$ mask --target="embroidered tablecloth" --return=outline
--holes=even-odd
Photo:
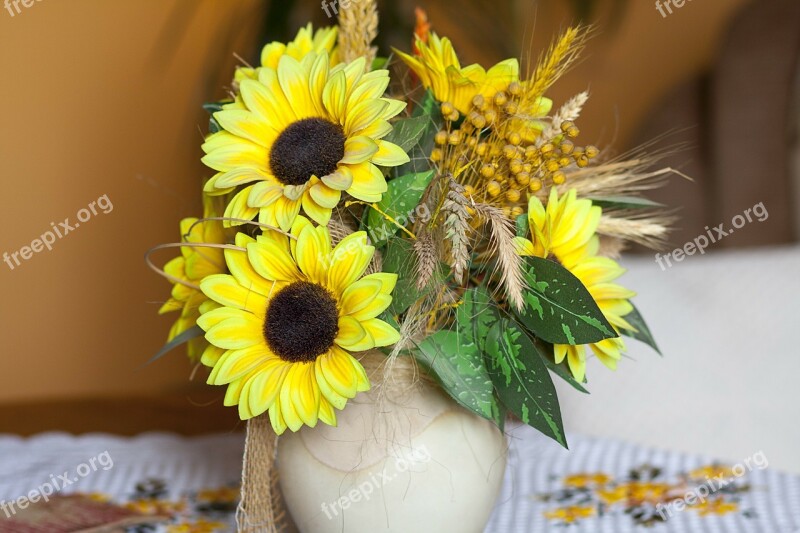
[[[624,533],[629,531],[674,532],[793,533],[800,530],[800,477],[773,471],[762,452],[729,464],[705,457],[655,450],[619,441],[571,435],[569,452],[525,426],[508,427],[510,444],[509,461],[504,486],[486,532],[503,533],[555,531]],[[54,492],[91,494],[96,498],[117,502],[135,510],[173,516],[173,520],[158,531],[193,533],[232,530],[238,487],[243,441],[241,433],[189,438],[166,434],[145,434],[131,439],[102,435],[71,436],[51,433],[28,438],[0,436],[0,521],[14,514],[8,503],[25,496]]]

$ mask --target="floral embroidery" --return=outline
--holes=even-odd
[[[558,505],[543,512],[544,516],[559,526],[568,526],[589,520],[602,520],[607,516],[621,513],[628,516],[635,525],[650,526],[670,519],[670,513],[665,512],[665,508],[681,499],[701,486],[710,487],[708,496],[685,506],[686,510],[697,513],[699,517],[718,516],[739,512],[747,519],[756,517],[752,510],[742,510],[742,495],[750,491],[750,486],[734,475],[730,467],[719,464],[711,464],[672,476],[665,475],[661,469],[650,465],[643,465],[631,470],[626,476],[616,479],[607,473],[595,472],[571,474],[560,479],[562,488],[552,492],[535,496],[537,500]],[[708,481],[717,480],[713,485]]]

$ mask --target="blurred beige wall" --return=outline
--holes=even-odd
[[[145,268],[142,255],[150,246],[178,239],[178,219],[198,213],[200,179],[208,173],[199,165],[201,133],[207,122],[199,105],[220,93],[235,63],[231,54],[252,55],[254,36],[263,16],[263,1],[151,0],[123,1],[91,0],[41,0],[13,17],[0,9],[0,106],[0,167],[4,208],[0,209],[0,253],[17,251],[57,224],[106,194],[114,211],[93,218],[13,270],[0,262],[0,402],[39,398],[164,392],[182,388],[193,369],[180,353],[149,366],[142,365],[158,349],[168,329],[170,320],[155,315],[170,286]],[[581,123],[586,138],[624,144],[648,110],[670,87],[703,67],[712,57],[725,22],[742,0],[707,0],[691,3],[664,20],[650,2],[631,1],[629,12],[615,30],[603,30],[590,45],[588,59],[566,77],[552,92],[557,101],[588,87],[594,95]],[[430,14],[440,34],[452,34],[460,51],[474,59],[497,60],[461,31],[450,2],[429,2]],[[569,22],[564,0],[539,3],[534,44],[542,47],[557,29]],[[522,6],[513,21],[486,22],[486,31],[501,31],[502,22],[515,26],[507,32],[521,42],[534,26],[529,9]],[[186,29],[161,33],[178,8],[188,15]]]

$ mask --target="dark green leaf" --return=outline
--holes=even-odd
[[[644,198],[636,197],[604,197],[602,198],[589,198],[594,204],[606,209],[643,209],[662,208],[666,205]]]
[[[580,280],[556,262],[536,257],[527,257],[526,281],[530,289],[524,294],[525,306],[520,314],[520,321],[537,337],[554,344],[583,345],[618,336]]]
[[[204,335],[204,331],[199,326],[195,325],[177,336],[163,347],[160,351],[147,362],[147,364],[151,364],[165,355],[177,347],[193,339]]]
[[[482,353],[471,338],[462,332],[439,330],[420,344],[415,352],[417,360],[426,367],[448,393],[461,405],[482,417],[501,424],[502,420],[499,407],[493,394],[494,388],[488,373]]]
[[[466,290],[463,296],[463,303],[457,308],[456,317],[460,331],[464,331],[472,338],[481,350],[491,328],[499,318],[495,309],[496,304],[485,287],[480,286]]]
[[[433,170],[420,173],[401,176],[388,182],[388,189],[377,206],[384,213],[393,218],[394,222],[387,219],[381,212],[370,208],[366,218],[366,229],[374,245],[378,247],[382,246],[394,235],[399,231],[397,224],[405,225],[416,217],[418,213],[418,205],[426,189],[434,176]]]
[[[222,127],[214,117],[213,114],[223,109],[223,106],[230,102],[224,101],[220,101],[222,102],[207,103],[203,105],[203,109],[207,111],[211,116],[209,120],[209,133],[212,134],[222,130]]]
[[[623,329],[620,330],[623,335],[630,337],[645,343],[655,350],[659,355],[663,355],[658,347],[656,342],[650,330],[641,314],[634,305],[634,310],[623,318],[639,331],[635,332]]]
[[[418,117],[412,117],[399,120],[393,124],[393,130],[383,139],[398,145],[406,152],[408,152],[418,145],[420,139],[426,131],[431,127],[432,123],[430,116],[420,116]]]
[[[567,447],[557,395],[552,380],[545,364],[528,337],[516,323],[502,318],[491,329],[486,342],[486,355],[489,373],[502,403],[525,423],[533,427]]]

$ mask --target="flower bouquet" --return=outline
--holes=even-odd
[[[396,497],[387,485],[372,487],[386,496],[357,504],[334,495],[326,510],[324,483],[339,489],[345,477],[367,463],[364,441],[414,442],[431,421],[388,424],[380,417],[410,404],[416,412],[457,412],[471,442],[497,464],[488,487],[480,493],[469,478],[438,510],[462,530],[482,530],[502,479],[505,445],[501,430],[510,415],[567,447],[552,375],[586,393],[586,360],[592,355],[613,371],[626,350],[625,336],[658,348],[632,300],[634,293],[616,282],[625,271],[616,260],[628,241],[656,246],[666,234],[666,221],[640,192],[658,184],[669,170],[651,171],[652,157],[603,158],[596,146],[580,144],[577,122],[589,94],[581,93],[556,108],[546,95],[550,86],[576,61],[590,31],[581,27],[569,28],[526,70],[513,58],[488,68],[461,65],[450,41],[431,32],[424,13],[419,11],[413,50],[379,58],[373,45],[379,21],[374,2],[364,0],[341,10],[338,27],[301,29],[292,42],[265,45],[259,65],[237,68],[228,100],[207,105],[211,118],[202,161],[214,172],[203,188],[204,216],[181,221],[181,242],[162,246],[180,248],[180,255],[159,269],[173,284],[172,295],[160,312],[180,312],[162,353],[187,342],[190,357],[210,369],[208,384],[227,387],[224,402],[249,423],[239,523],[242,530],[271,531],[288,521],[286,505],[302,530],[342,530],[341,518],[359,506],[386,512]],[[449,429],[449,451],[437,452],[441,439],[418,445],[439,464],[465,453]],[[391,529],[444,530],[402,515],[395,512]],[[372,510],[347,523],[347,531],[375,531]],[[415,488],[423,500],[436,498],[436,479]],[[357,458],[328,480],[323,479],[343,454]],[[322,521],[311,525],[300,514],[315,506]],[[461,459],[450,471],[470,470]],[[287,502],[279,499],[276,470]],[[357,451],[337,448],[336,442],[359,447]],[[414,396],[420,387],[433,392]]]

